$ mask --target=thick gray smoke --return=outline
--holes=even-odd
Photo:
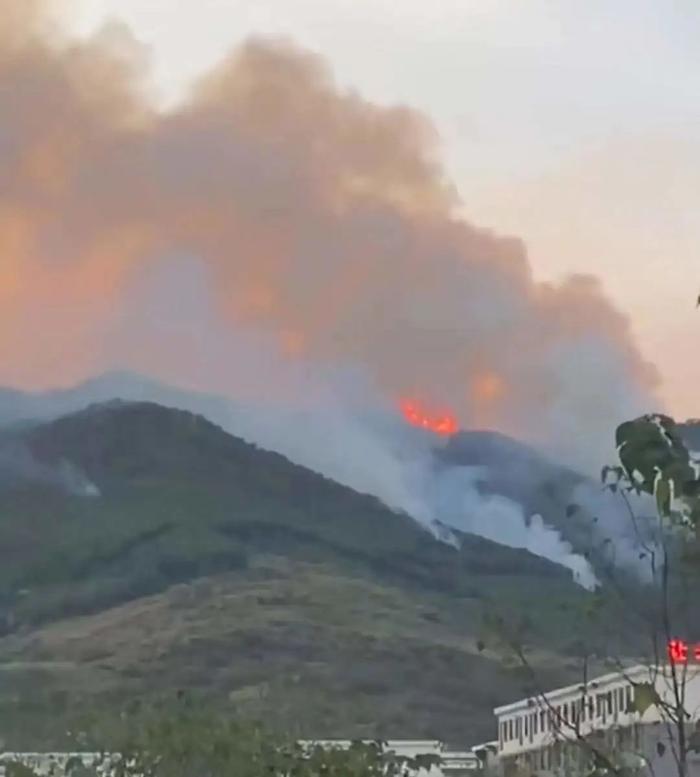
[[[273,358],[295,361],[302,372],[350,369],[364,373],[387,403],[413,397],[429,407],[447,407],[464,428],[493,428],[530,441],[579,463],[596,459],[616,422],[647,408],[655,377],[632,343],[625,318],[610,305],[596,279],[578,275],[555,285],[535,282],[523,243],[476,228],[458,216],[459,197],[439,161],[436,135],[427,118],[406,107],[381,107],[337,87],[326,62],[286,41],[250,40],[207,74],[184,102],[162,114],[143,97],[144,57],[127,30],[111,28],[89,42],[71,43],[48,33],[42,1],[0,0],[0,111],[2,115],[0,227],[4,279],[0,291],[0,382],[35,387],[73,381],[121,365],[189,385],[195,377],[202,388],[256,396],[270,388],[266,369],[240,376],[234,387],[216,357],[227,352],[208,332],[192,333],[185,310],[180,310],[180,337],[170,341],[159,317],[172,303],[167,290],[148,293],[156,272],[178,274],[177,265],[186,255],[201,269],[203,294],[198,303],[217,317],[224,342],[243,329]],[[123,324],[137,305],[151,308],[136,327]],[[21,336],[31,328],[42,337]]]
[[[479,468],[463,467],[453,467],[436,474],[430,488],[430,502],[438,520],[442,523],[465,532],[473,533],[512,547],[525,549],[570,569],[575,581],[590,590],[599,583],[588,559],[574,551],[570,543],[564,540],[557,530],[545,524],[541,516],[537,514],[528,516],[520,505],[507,497],[497,494],[484,494],[479,492],[477,484],[482,474]]]
[[[50,418],[117,397],[135,401],[152,401],[202,414],[231,433],[287,456],[290,460],[314,470],[360,492],[372,494],[392,508],[406,513],[441,539],[457,543],[455,537],[440,527],[447,527],[483,536],[496,542],[529,551],[570,569],[575,580],[589,589],[597,581],[589,563],[538,516],[529,516],[517,502],[499,495],[482,495],[477,488],[479,468],[461,466],[445,468],[436,465],[435,446],[442,443],[431,433],[408,426],[360,375],[337,372],[323,376],[286,377],[283,385],[301,384],[299,388],[314,399],[305,409],[301,401],[288,403],[271,400],[241,404],[222,397],[177,389],[128,373],[109,374],[71,390],[37,395],[15,396],[12,403],[0,401],[0,422],[30,417]]]
[[[89,41],[75,44],[48,33],[42,1],[0,0],[0,171],[0,236],[3,282],[0,286],[0,382],[34,388],[72,382],[120,366],[187,388],[224,394],[239,408],[224,426],[428,522],[436,509],[421,487],[423,447],[408,445],[395,408],[403,397],[450,410],[464,428],[494,428],[535,443],[567,461],[592,469],[608,458],[608,441],[617,422],[650,408],[655,376],[633,345],[625,318],[610,305],[596,279],[579,275],[553,285],[534,281],[522,242],[483,231],[458,217],[459,198],[438,160],[436,135],[427,118],[406,107],[379,107],[336,87],[326,62],[286,41],[250,40],[212,70],[183,103],[161,114],[143,97],[143,53],[126,29],[112,29]],[[521,517],[502,518],[503,540],[569,558],[535,522],[524,536]],[[478,526],[494,504],[473,503],[467,490],[460,520]]]

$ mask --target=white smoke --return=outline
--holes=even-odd
[[[12,407],[17,418],[57,416],[93,403],[115,399],[155,402],[201,414],[230,433],[266,449],[271,450],[359,492],[375,496],[391,508],[406,513],[446,542],[454,540],[436,528],[441,525],[476,534],[508,546],[524,549],[566,567],[580,584],[590,587],[596,580],[589,563],[540,518],[526,515],[520,505],[503,497],[482,495],[477,489],[478,471],[461,466],[442,470],[435,467],[434,450],[441,438],[408,425],[365,370],[339,363],[320,364],[286,357],[277,343],[258,330],[231,329],[208,304],[209,290],[200,264],[183,257],[177,262],[170,259],[139,282],[142,293],[133,297],[128,316],[116,320],[110,340],[110,351],[120,353],[127,367],[150,373],[149,364],[157,360],[161,367],[156,380],[125,372],[106,374],[103,378],[91,380],[78,389],[26,396],[24,404],[13,394]],[[137,335],[141,344],[138,357],[127,347]],[[177,379],[182,373],[191,376],[187,386]],[[215,385],[217,395],[201,392]]]
[[[280,453],[299,465],[305,466],[359,492],[375,496],[390,508],[406,513],[441,540],[456,545],[455,536],[440,527],[449,527],[538,555],[571,570],[574,580],[588,589],[596,585],[596,577],[588,561],[573,551],[556,530],[545,525],[539,516],[526,516],[520,504],[500,496],[478,493],[479,469],[467,467],[435,468],[434,449],[439,439],[431,433],[410,427],[359,372],[340,369],[286,377],[283,361],[276,361],[278,385],[295,386],[303,393],[286,398],[242,403],[216,396],[175,389],[134,375],[118,373],[90,382],[76,391],[33,397],[32,409],[46,408],[54,415],[117,396],[125,400],[154,401],[204,415],[223,429],[263,448]],[[64,468],[60,476],[73,493],[100,493],[77,471]],[[238,358],[245,349],[239,341],[235,347]],[[256,341],[255,354],[261,355],[260,342]]]
[[[655,523],[651,517],[656,513],[652,498],[645,495],[611,493],[591,481],[583,481],[573,490],[572,501],[584,508],[590,517],[591,543],[613,567],[627,570],[641,579],[651,579],[653,573],[648,559],[649,551],[654,549],[658,542],[654,532]]]
[[[410,427],[376,395],[372,404],[370,391],[356,379],[354,392],[349,392],[346,375],[341,394],[328,386],[324,392],[314,391],[317,402],[322,394],[325,399],[306,411],[272,405],[254,412],[232,404],[226,412],[221,406],[214,419],[228,431],[263,447],[281,453],[297,464],[301,464],[359,492],[374,495],[389,507],[405,512],[442,540],[452,542],[453,538],[440,532],[440,525],[481,536],[500,544],[523,549],[570,569],[576,582],[589,589],[598,583],[588,560],[574,552],[556,529],[546,526],[540,516],[526,516],[521,506],[505,497],[480,494],[476,486],[479,474],[477,468],[457,467],[440,470],[434,467],[433,449],[438,440],[431,433]],[[348,392],[354,395],[354,402],[347,398]],[[364,401],[358,406],[358,395]]]
[[[381,107],[337,87],[326,62],[286,41],[250,40],[213,68],[182,103],[161,113],[144,99],[142,50],[125,31],[108,30],[91,41],[72,45],[44,34],[43,2],[0,0],[0,110],[3,120],[0,160],[5,178],[0,234],[7,288],[0,286],[0,345],[3,380],[43,386],[58,373],[68,380],[120,365],[193,390],[218,392],[237,404],[215,403],[213,419],[228,429],[431,524],[435,517],[427,439],[409,435],[386,402],[410,393],[429,404],[449,405],[463,424],[492,427],[553,450],[568,461],[598,445],[624,414],[635,414],[636,394],[652,394],[656,378],[633,344],[626,319],[611,306],[596,279],[576,276],[553,285],[536,282],[522,242],[480,229],[457,216],[461,204],[436,152],[436,136],[427,119],[406,107]],[[476,494],[464,478],[465,492],[451,511],[452,520],[572,566],[568,549],[520,511]],[[178,264],[185,252],[198,260],[202,277],[182,277]],[[33,329],[42,337],[17,337]]]
[[[4,487],[40,483],[56,487],[73,496],[88,497],[100,497],[100,489],[82,471],[69,461],[63,460],[55,464],[49,464],[38,460],[26,445],[20,441],[10,439],[0,442],[0,487]]]
[[[560,461],[595,478],[601,467],[616,460],[614,445],[614,430],[621,423],[649,411],[650,393],[625,379],[623,365],[610,342],[600,336],[588,335],[553,350],[547,363],[550,385],[557,387],[546,414],[547,439],[541,441],[542,447],[554,461]],[[590,423],[582,423],[582,418],[592,419]]]
[[[590,563],[582,556],[574,552],[571,545],[563,539],[557,530],[544,524],[540,515],[526,516],[521,506],[506,497],[496,494],[481,494],[477,488],[482,471],[476,467],[453,467],[436,473],[432,483],[429,502],[434,508],[436,517],[440,522],[465,532],[472,533],[511,547],[523,549],[561,565],[571,570],[575,581],[587,588],[592,589],[599,583]]]
[[[441,470],[434,467],[433,449],[438,440],[430,433],[407,426],[393,408],[386,407],[378,396],[374,396],[374,412],[368,412],[370,393],[366,387],[353,393],[362,397],[364,403],[360,407],[327,388],[324,401],[309,410],[301,411],[280,407],[269,407],[263,412],[253,412],[232,406],[227,417],[219,410],[218,421],[227,430],[261,446],[281,453],[293,461],[323,474],[357,491],[374,495],[390,507],[405,512],[441,539],[451,541],[450,536],[442,536],[436,526],[441,525],[478,535],[507,546],[523,549],[570,569],[576,582],[589,589],[598,583],[590,564],[584,557],[573,552],[571,545],[562,539],[558,531],[545,525],[540,516],[526,516],[521,506],[505,497],[480,494],[476,486],[479,472],[476,468],[456,467]],[[346,381],[343,393],[349,393]]]

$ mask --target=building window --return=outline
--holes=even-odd
[[[510,719],[508,722],[509,734],[507,739],[512,740],[514,737],[513,719]]]
[[[623,687],[618,690],[618,704],[620,713],[625,711],[625,691]]]
[[[538,733],[538,715],[537,713],[533,713],[532,724],[533,729],[533,733],[536,734]]]
[[[546,724],[547,716],[546,711],[542,711],[540,714],[540,728],[543,733],[546,729]]]

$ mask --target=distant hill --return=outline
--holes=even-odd
[[[680,432],[686,444],[693,452],[700,453],[700,419],[690,419],[680,425]]]
[[[236,699],[244,709],[280,717],[280,724],[297,726],[304,735],[442,736],[454,739],[477,739],[492,734],[489,708],[521,692],[521,679],[488,650],[482,654],[477,644],[484,612],[505,612],[530,621],[535,640],[564,655],[575,633],[587,594],[573,584],[567,570],[530,554],[465,534],[461,550],[439,541],[408,518],[365,496],[230,435],[199,415],[146,402],[116,402],[92,406],[55,420],[7,428],[0,438],[0,449],[21,450],[32,466],[0,482],[0,605],[5,636],[0,641],[0,724],[20,746],[23,731],[45,729],[55,735],[72,711],[135,694],[182,686]],[[551,659],[550,670],[565,676],[565,661]],[[65,712],[46,716],[48,701]]]
[[[64,389],[29,392],[0,387],[0,426],[31,420],[48,420],[79,411],[92,404],[97,404],[119,399],[126,401],[150,401],[177,408],[195,410],[208,416],[230,409],[232,403],[222,397],[194,392],[187,392],[146,376],[127,371],[111,371]]]
[[[0,490],[0,510],[30,513],[32,521],[6,520],[0,525],[0,546],[8,556],[0,573],[6,592],[31,587],[32,595],[24,594],[14,613],[38,618],[49,600],[36,581],[51,587],[96,577],[110,581],[142,579],[146,588],[154,588],[217,569],[242,566],[251,552],[283,551],[308,561],[321,556],[408,584],[459,594],[471,589],[470,575],[519,575],[567,583],[571,577],[564,569],[536,556],[467,534],[459,551],[433,537],[406,516],[391,511],[373,497],[360,495],[274,453],[264,451],[230,435],[198,415],[153,404],[114,401],[46,423],[6,433],[3,442],[25,447],[37,471],[59,473],[68,465],[96,488],[100,498],[87,498],[62,487],[60,477],[21,480]],[[73,608],[69,589],[64,606]],[[123,597],[116,586],[115,601]],[[58,555],[61,564],[50,564]]]
[[[318,442],[315,435],[309,447],[298,443],[298,437],[304,433],[304,425],[290,415],[275,416],[269,408],[243,407],[221,396],[185,391],[134,373],[112,371],[69,389],[32,394],[0,390],[0,425],[30,419],[49,420],[84,409],[88,405],[118,398],[127,401],[152,402],[201,415],[232,433],[268,448],[286,453],[293,460],[361,490],[373,490],[369,485],[362,487],[353,475],[357,468],[345,466],[335,450],[324,460],[317,450]],[[444,469],[467,466],[482,469],[481,481],[484,492],[504,495],[521,506],[526,517],[539,513],[547,525],[555,527],[578,553],[591,553],[593,518],[602,518],[600,525],[613,526],[616,538],[625,529],[614,526],[617,516],[614,507],[600,497],[600,485],[581,474],[548,459],[532,447],[508,437],[489,431],[460,431],[449,439],[445,446],[435,445],[436,466]],[[582,502],[581,509],[572,515],[570,505]],[[596,567],[601,562],[594,550],[591,556]],[[623,515],[619,523],[629,523]],[[277,422],[281,431],[274,432]]]

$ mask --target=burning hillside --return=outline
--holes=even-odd
[[[420,403],[416,401],[406,399],[401,401],[400,408],[404,418],[408,423],[414,426],[425,429],[439,435],[449,436],[455,433],[458,429],[458,424],[453,414],[449,412],[436,413],[428,410]]]
[[[324,61],[284,40],[247,41],[203,78],[187,100],[166,112],[157,112],[143,96],[144,67],[139,45],[124,28],[110,28],[85,43],[62,40],[43,23],[42,4],[0,0],[0,109],[4,118],[0,162],[4,184],[0,208],[3,282],[0,292],[0,382],[34,387],[77,378],[118,364],[186,382],[238,394],[244,377],[252,394],[262,386],[290,394],[283,369],[271,378],[266,365],[300,363],[309,375],[336,368],[360,370],[384,396],[430,397],[437,407],[451,407],[455,416],[403,406],[407,419],[445,435],[459,426],[488,426],[564,449],[576,435],[578,448],[607,433],[616,419],[643,404],[654,378],[630,339],[626,320],[609,304],[595,278],[574,276],[555,286],[533,280],[523,244],[474,227],[455,215],[459,199],[438,160],[436,135],[427,118],[406,107],[381,107],[337,87]],[[206,316],[195,321],[168,284],[183,256],[200,268],[203,280],[195,297]],[[226,349],[243,332],[268,344],[242,367],[237,353]],[[173,327],[163,329],[160,311],[167,311]],[[22,337],[30,324],[42,337]]]

